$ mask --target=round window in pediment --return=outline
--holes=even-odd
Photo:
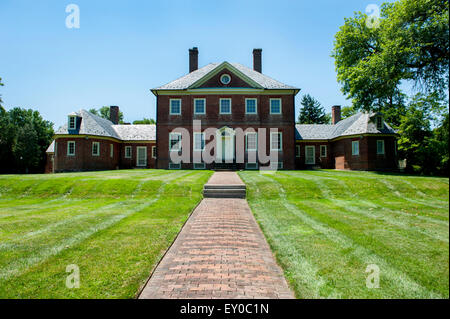
[[[231,81],[231,76],[228,74],[223,74],[220,78],[221,83],[225,85],[228,85]]]

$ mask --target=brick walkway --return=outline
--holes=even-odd
[[[174,243],[158,266],[141,294],[139,298],[293,298],[293,294],[288,287],[281,269],[276,263],[269,247],[255,220],[245,199],[239,199],[205,198],[193,213],[185,225]],[[233,176],[228,173],[215,173],[208,183],[219,183],[242,182],[235,172]]]

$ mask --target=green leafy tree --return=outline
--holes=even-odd
[[[330,115],[326,114],[324,109],[318,101],[314,98],[308,94],[307,94],[302,97],[301,103],[302,107],[299,114],[298,123],[303,124],[325,124],[330,122]]]
[[[88,110],[90,112],[105,119],[110,120],[110,107],[106,106],[104,106],[99,109],[92,108]],[[123,124],[124,115],[123,112],[119,111],[119,123],[122,124]]]
[[[142,120],[136,120],[132,123],[136,125],[143,124],[156,124],[156,121],[154,119],[150,118],[150,119],[145,118]]]
[[[356,114],[359,111],[354,108],[355,107],[349,106],[343,106],[341,110],[341,119],[345,119]]]
[[[1,93],[0,96],[0,107],[2,107],[2,104],[3,102],[1,98]],[[2,79],[0,76],[0,86],[4,86],[3,82],[2,84]]]
[[[30,169],[34,169],[39,165],[40,159],[40,148],[38,142],[38,136],[35,129],[31,123],[27,123],[23,126],[18,128],[14,143],[12,147],[12,151],[16,161],[16,165],[20,172],[30,173]]]
[[[393,107],[396,98],[399,94],[399,88],[402,81],[412,81],[416,88],[423,89],[424,93],[436,92],[443,94],[448,86],[449,56],[449,5],[447,0],[400,0],[393,3],[382,4],[381,15],[378,28],[366,23],[368,16],[358,11],[353,18],[346,18],[344,24],[335,36],[335,43],[332,55],[335,59],[337,77],[342,86],[342,91],[351,99],[356,109],[360,109],[381,111],[387,106]]]

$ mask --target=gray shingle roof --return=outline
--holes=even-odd
[[[376,113],[360,112],[333,125],[323,124],[296,124],[296,140],[330,140],[342,136],[346,136],[362,134],[396,134],[395,130],[391,128],[388,124],[384,122],[383,129],[378,130],[376,126],[375,117]]]
[[[154,90],[182,90],[190,88],[195,83],[208,74],[228,66],[231,71],[237,71],[245,75],[264,89],[298,89],[294,87],[284,84],[256,71],[238,63],[232,63],[225,62],[221,63],[211,63],[199,69],[181,77],[167,84],[153,89]]]
[[[46,151],[46,153],[54,153],[55,141],[53,140],[49,146]]]
[[[156,140],[156,127],[154,124],[146,125],[115,125],[110,121],[100,117],[82,109],[69,115],[75,115],[81,118],[81,123],[77,134],[82,135],[91,135],[96,136],[109,137],[125,141],[139,141]],[[73,132],[69,132],[67,122],[55,132],[55,135],[64,135],[73,134]]]

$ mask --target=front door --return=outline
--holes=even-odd
[[[231,129],[226,128],[219,131],[217,135],[217,152],[216,161],[219,163],[233,163],[235,154],[234,149],[234,135]]]
[[[315,163],[315,146],[305,146],[305,164],[310,165],[314,165]]]
[[[147,165],[147,147],[137,147],[137,166],[140,167],[146,167]]]

